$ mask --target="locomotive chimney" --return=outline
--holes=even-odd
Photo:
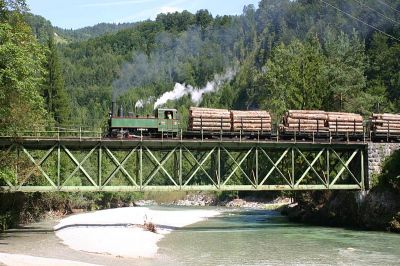
[[[116,115],[116,111],[115,109],[116,105],[116,102],[114,101],[112,101],[111,114],[112,117]]]
[[[119,109],[119,115],[118,113],[119,117],[123,117],[124,115],[122,104]]]

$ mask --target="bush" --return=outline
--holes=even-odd
[[[392,187],[395,190],[400,192],[400,150],[396,150],[391,156],[386,159],[383,165],[382,172],[379,178],[379,182],[380,184]]]

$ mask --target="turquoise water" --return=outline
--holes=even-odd
[[[160,248],[160,259],[166,261],[170,264],[187,265],[249,265],[294,264],[298,265],[309,264],[319,265],[323,264],[358,265],[400,265],[400,235],[380,232],[359,231],[335,228],[308,226],[291,223],[277,212],[269,211],[249,211],[241,211],[225,212],[220,217],[216,217],[173,232],[165,237],[159,244]]]
[[[132,259],[75,251],[60,243],[59,239],[54,235],[52,228],[56,222],[47,222],[30,225],[22,229],[12,230],[5,234],[0,235],[0,252],[25,254],[37,256],[72,260],[105,265],[284,265],[400,265],[400,235],[381,232],[358,231],[338,228],[320,227],[291,223],[277,212],[269,211],[241,210],[232,210],[222,209],[222,215],[174,231],[163,238],[158,244],[160,248],[158,256],[154,259]],[[183,209],[174,207],[156,207],[156,209],[169,210]]]

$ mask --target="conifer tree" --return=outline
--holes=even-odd
[[[47,73],[46,82],[44,92],[44,96],[46,103],[47,111],[54,116],[54,120],[59,124],[67,122],[69,115],[69,100],[65,90],[63,77],[61,71],[60,63],[58,55],[54,41],[53,33],[51,33],[48,40],[48,47],[46,67],[48,72]]]

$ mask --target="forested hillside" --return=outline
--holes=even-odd
[[[201,10],[194,14],[187,12],[158,15],[155,21],[146,21],[129,28],[88,40],[59,45],[65,85],[72,98],[72,109],[78,111],[80,115],[74,115],[75,123],[98,125],[100,120],[105,118],[113,94],[118,97],[119,104],[123,104],[126,110],[133,110],[138,99],[148,103],[141,112],[148,113],[152,111],[154,101],[164,92],[172,90],[176,82],[201,88],[217,74],[233,68],[237,71],[234,79],[224,84],[217,92],[206,95],[200,105],[244,109],[264,108],[273,111],[277,117],[286,109],[321,108],[319,109],[353,111],[367,115],[378,108],[382,111],[398,111],[400,90],[399,63],[400,53],[398,11],[375,1],[281,1],[263,0],[258,7],[246,6],[240,16],[213,17],[207,10]],[[188,94],[177,101],[167,103],[171,107],[179,107],[183,114],[192,103]],[[399,6],[399,1],[386,1],[392,7]],[[388,34],[374,30],[372,26]]]
[[[25,10],[20,10],[42,49],[43,59],[43,78],[40,83],[33,84],[44,98],[43,107],[52,118],[49,123],[75,124],[99,127],[105,125],[112,97],[128,111],[135,111],[135,107],[145,105],[136,112],[152,113],[154,103],[161,94],[174,88],[175,82],[201,89],[214,79],[216,74],[223,74],[230,70],[234,75],[221,84],[218,90],[204,95],[200,102],[200,106],[246,109],[268,109],[278,118],[286,109],[303,109],[307,108],[351,111],[367,115],[374,111],[400,111],[400,19],[400,0],[377,1],[367,0],[359,1],[327,0],[296,1],[262,0],[257,7],[251,5],[244,7],[242,16],[214,16],[206,10],[200,10],[194,14],[186,11],[159,15],[155,20],[128,24],[102,24],[77,30],[64,30],[52,27],[48,21],[41,17],[28,14]],[[188,107],[194,104],[187,93],[178,100],[166,102],[168,107],[178,107],[184,118]],[[2,1],[9,13],[12,1]]]

